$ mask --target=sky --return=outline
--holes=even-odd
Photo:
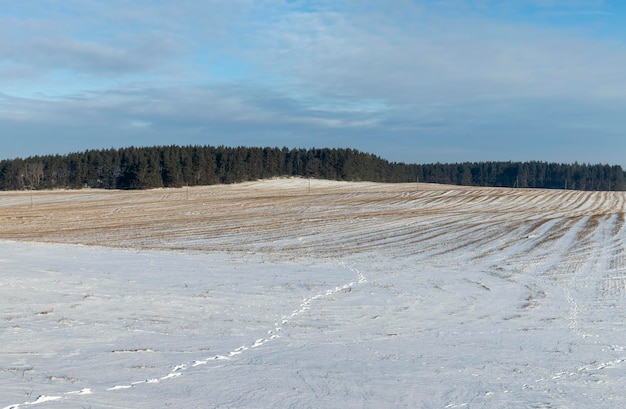
[[[626,2],[614,0],[256,0],[63,0],[0,0],[0,159],[130,146],[181,145],[272,146],[295,148],[350,147],[391,160],[412,163],[529,160],[626,165]]]

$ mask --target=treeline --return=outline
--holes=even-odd
[[[531,162],[487,162],[452,164],[440,164],[416,165],[420,180],[433,183],[496,187],[542,188],[596,191],[626,191],[626,181],[625,174],[621,166],[578,164],[562,164],[533,161]]]
[[[66,188],[141,189],[234,183],[283,176],[296,176],[348,181],[403,182],[420,182],[483,186],[551,188],[586,190],[626,190],[625,174],[620,166],[573,164],[559,164],[540,162],[490,162],[447,164],[409,164],[390,162],[374,155],[351,149],[295,149],[268,147],[159,146],[152,147],[93,150],[65,155],[37,156],[0,161],[0,190],[21,190]]]

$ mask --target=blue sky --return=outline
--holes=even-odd
[[[0,158],[74,152],[95,148],[180,144],[308,147],[351,147],[378,155],[390,160],[421,163],[496,160],[533,160],[626,165],[626,7],[622,1],[582,0],[316,0],[176,0],[105,0],[0,0]]]

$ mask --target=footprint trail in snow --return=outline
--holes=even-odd
[[[348,266],[341,262],[340,266],[349,270],[356,274],[358,279],[356,283],[352,282],[333,288],[304,299],[296,310],[287,315],[283,315],[278,322],[275,323],[272,329],[267,331],[267,337],[256,339],[251,345],[243,345],[230,351],[225,355],[218,354],[200,360],[196,360],[190,363],[184,363],[176,365],[168,374],[161,377],[141,380],[126,384],[116,385],[105,389],[105,392],[118,391],[130,389],[140,385],[155,384],[175,378],[180,377],[187,369],[210,364],[216,361],[228,361],[248,351],[266,344],[271,341],[280,337],[279,333],[282,331],[283,326],[287,324],[293,319],[311,309],[311,305],[316,301],[336,294],[349,291],[357,285],[365,284],[367,281],[365,277],[356,267]],[[90,395],[95,393],[89,388],[85,388],[78,391],[74,391],[66,392],[60,395],[51,396],[45,395],[39,395],[35,400],[6,406],[2,409],[16,409],[41,404],[47,402],[64,400],[76,395]]]

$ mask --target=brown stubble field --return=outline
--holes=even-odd
[[[453,253],[468,248],[473,248],[474,257],[482,257],[508,245],[515,236],[535,239],[538,245],[547,245],[573,229],[582,237],[609,224],[613,236],[621,234],[624,222],[624,194],[620,192],[584,192],[553,190],[482,188],[423,184],[384,184],[364,182],[338,182],[298,179],[278,179],[232,185],[134,191],[81,190],[75,191],[0,192],[0,239],[68,243],[117,247],[232,251],[279,252],[331,255],[348,249],[353,252],[382,249],[393,254],[424,252],[430,254]]]

